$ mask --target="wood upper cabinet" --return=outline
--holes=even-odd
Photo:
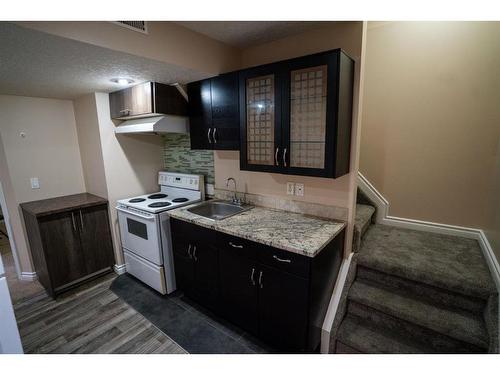
[[[239,128],[238,73],[234,72],[221,75],[208,79],[188,84],[189,110],[191,142],[191,149],[197,149],[234,150],[239,150]]]
[[[107,200],[90,194],[84,193],[74,195],[49,199],[21,204],[34,265],[39,280],[50,295],[54,296],[99,274],[110,271],[114,261],[113,247],[109,222]]]
[[[349,164],[354,63],[342,50],[335,50],[250,69],[240,72],[240,130],[241,140],[240,169],[245,170],[326,177],[338,177],[349,172]]]
[[[166,114],[182,116],[187,116],[187,103],[176,87],[155,82],[146,82],[118,91],[109,94],[111,118],[116,119],[127,119],[136,117]]]

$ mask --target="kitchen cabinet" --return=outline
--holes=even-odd
[[[221,75],[208,79],[188,84],[188,93],[189,101],[188,108],[190,123],[191,149],[237,150],[239,150],[240,139],[239,132],[240,128],[239,121],[239,104],[238,95],[239,89],[238,76],[238,72],[234,72]]]
[[[336,178],[349,172],[350,138],[351,133],[354,62],[341,49],[330,51],[248,69],[240,71],[240,136],[241,140],[240,169],[244,170]]]
[[[181,116],[187,116],[187,102],[175,86],[168,85],[155,82],[146,82],[114,92],[109,94],[111,119],[126,119],[166,114]]]
[[[344,230],[337,236],[316,256],[311,258],[212,230],[176,219],[171,218],[174,253],[185,254],[173,257],[178,288],[185,291],[192,298],[281,351],[292,352],[311,352],[317,350],[320,340],[322,326],[340,266],[343,254]],[[205,261],[207,273],[202,281],[186,283],[185,280],[193,280],[196,272],[192,266],[186,273],[185,258],[192,258],[187,254],[186,243],[195,245],[195,241],[183,239],[197,239],[197,243],[211,249],[207,256],[212,258],[212,262]],[[209,288],[217,291],[208,304],[201,297]],[[216,281],[217,285],[207,284],[209,280]]]
[[[53,297],[85,281],[111,270],[114,261],[113,248],[108,213],[108,205],[105,199],[87,193],[79,194],[20,204],[23,213],[28,238],[36,273],[40,282]]]
[[[188,296],[211,308],[215,308],[218,298],[218,284],[217,280],[218,252],[214,247],[215,239],[215,232],[200,228],[194,227],[187,223],[173,221],[171,225],[173,233],[179,234],[172,237],[176,280],[177,288],[184,291]]]

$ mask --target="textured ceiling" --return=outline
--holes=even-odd
[[[201,73],[157,61],[147,59],[40,32],[25,28],[6,22],[0,22],[0,94],[5,94],[66,99],[72,99],[94,91],[107,92],[116,90],[121,87],[109,81],[113,77],[127,77],[139,82],[152,80],[167,83],[185,83],[207,77]]]
[[[244,48],[268,42],[306,31],[324,26],[331,22],[321,21],[223,21],[184,21],[177,23],[192,30],[200,33],[235,47]]]

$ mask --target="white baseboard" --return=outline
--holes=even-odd
[[[121,265],[115,264],[114,267],[113,267],[116,274],[121,275],[125,273],[126,273],[126,265],[124,264]]]
[[[34,281],[38,279],[36,272],[21,272],[19,279],[25,281]]]
[[[344,259],[341,266],[335,285],[331,299],[329,304],[323,325],[321,335],[320,352],[323,354],[327,354],[329,353],[331,329],[339,306],[342,293],[347,277],[349,269],[354,253],[351,252],[348,258]]]

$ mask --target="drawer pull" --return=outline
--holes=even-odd
[[[254,279],[255,269],[256,268],[252,268],[251,278],[250,276],[250,278],[253,286],[257,285],[256,284]]]
[[[229,242],[229,245],[235,248],[243,248],[243,245],[236,245],[231,242]]]
[[[282,259],[275,255],[273,255],[273,258],[278,261],[281,262],[287,263],[291,263],[291,260],[289,259]]]

